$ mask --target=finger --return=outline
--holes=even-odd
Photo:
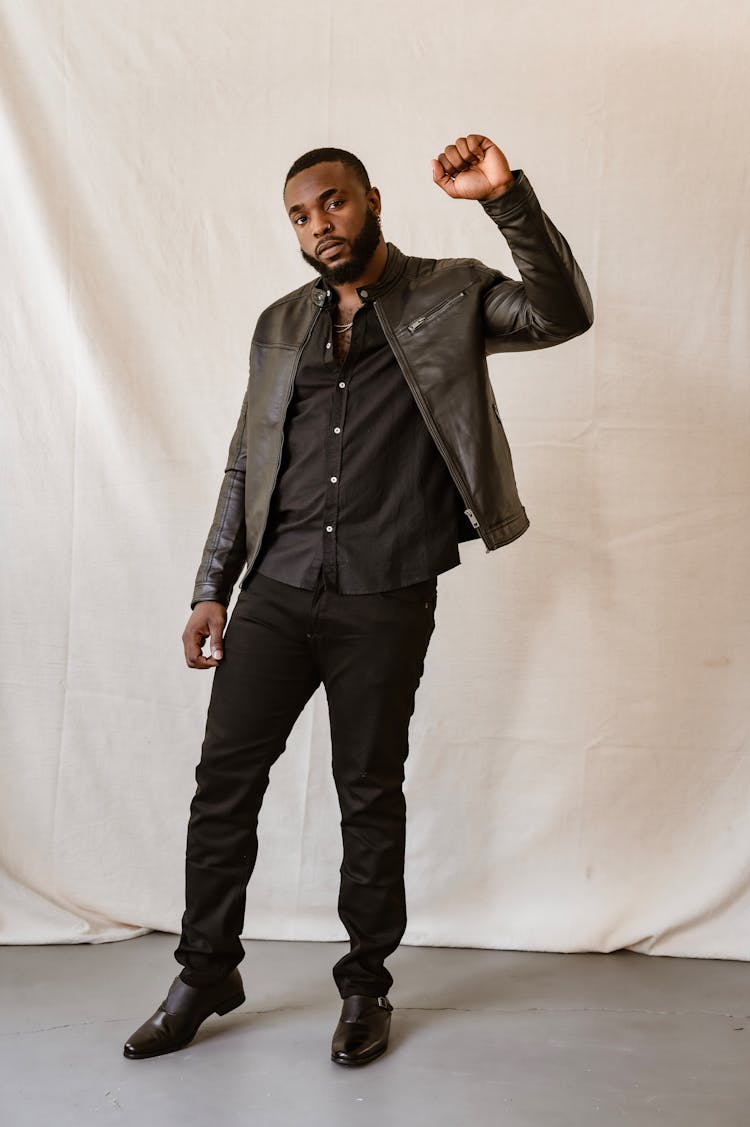
[[[454,182],[452,176],[444,168],[439,160],[433,158],[432,165],[433,181],[440,186],[451,198],[456,198],[456,192]]]
[[[461,155],[456,145],[451,145],[446,147],[445,154],[457,173],[465,170],[470,167],[466,160]]]
[[[190,631],[192,632],[183,634],[183,644],[186,663],[190,668],[201,669],[214,667],[219,663],[215,660],[205,658],[202,653],[202,647],[207,635],[199,631]]]
[[[217,660],[210,658],[205,658],[201,653],[195,658],[187,661],[188,666],[193,669],[204,669],[215,668],[218,664]]]
[[[467,138],[462,137],[457,140],[455,146],[463,162],[468,166],[474,165],[482,157],[471,149]]]
[[[467,136],[466,141],[469,149],[478,159],[482,159],[487,149],[492,147],[492,142],[487,138],[482,135],[476,134],[471,134]]]
[[[458,174],[458,169],[454,166],[445,152],[442,152],[437,158],[445,173],[450,176],[454,176]]]
[[[186,631],[182,637],[185,658],[188,665],[191,665],[194,660],[200,655],[203,638],[201,635]]]
[[[223,651],[222,628],[220,625],[212,624],[210,635],[210,649],[211,655],[217,662],[221,660],[223,656]]]

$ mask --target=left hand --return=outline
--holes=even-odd
[[[493,141],[483,135],[472,134],[459,138],[432,161],[433,179],[451,198],[478,200],[487,200],[500,195],[513,185],[514,179],[505,156]]]

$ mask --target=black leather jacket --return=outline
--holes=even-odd
[[[387,265],[377,283],[359,292],[373,299],[377,315],[411,392],[464,501],[467,524],[459,539],[481,538],[488,552],[512,541],[527,529],[529,522],[519,498],[508,445],[489,378],[486,357],[497,352],[537,349],[559,344],[586,331],[594,321],[589,289],[564,237],[543,212],[524,172],[515,170],[515,184],[497,199],[481,204],[505,237],[523,281],[516,281],[474,259],[425,259],[406,256],[390,243]],[[285,418],[301,353],[325,301],[325,288],[320,280],[308,283],[271,305],[259,317],[250,351],[248,387],[230,446],[218,502],[195,582],[192,603],[213,599],[226,605],[244,565],[250,572],[259,551],[281,460]]]

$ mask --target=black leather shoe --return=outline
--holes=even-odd
[[[333,1036],[331,1058],[335,1063],[347,1066],[365,1064],[377,1058],[386,1050],[388,1043],[392,1006],[386,997],[376,997],[361,995],[353,995],[343,1000],[341,1016]]]
[[[202,1022],[213,1013],[224,1015],[239,1006],[246,1000],[239,971],[235,968],[231,973],[214,986],[206,988],[196,988],[185,983],[179,976],[174,979],[167,996],[158,1009],[124,1044],[124,1057],[131,1059],[140,1059],[173,1052],[186,1046],[193,1038]]]

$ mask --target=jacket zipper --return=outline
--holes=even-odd
[[[464,511],[470,522],[477,532],[481,535],[481,531],[480,526],[477,520],[475,515],[472,510],[467,508]]]
[[[452,306],[465,297],[465,291],[461,291],[459,294],[449,299],[434,309],[410,322],[407,326],[407,330],[411,333],[415,332],[417,328],[421,327],[424,323],[432,319]]]
[[[400,366],[418,406],[426,425],[436,444],[450,473],[456,487],[466,507],[464,513],[485,544],[486,552],[490,550],[475,514],[469,505],[466,492],[459,479],[459,475],[431,418],[421,393],[407,373],[409,366],[386,319],[380,314],[378,302],[374,301],[374,307],[384,333],[397,359],[401,359]],[[421,323],[439,311],[456,302],[466,295],[463,292],[445,303],[431,314],[416,320]],[[412,326],[418,322],[411,322]]]
[[[276,467],[274,474],[273,483],[270,491],[261,533],[252,560],[247,564],[246,575],[250,573],[261,547],[264,534],[267,524],[271,501],[275,488],[282,457],[284,441],[284,422],[289,404],[291,400],[296,376],[303,351],[308,342],[322,310],[319,306],[304,340],[298,349],[287,391],[286,400],[284,406],[281,430],[281,439]]]

